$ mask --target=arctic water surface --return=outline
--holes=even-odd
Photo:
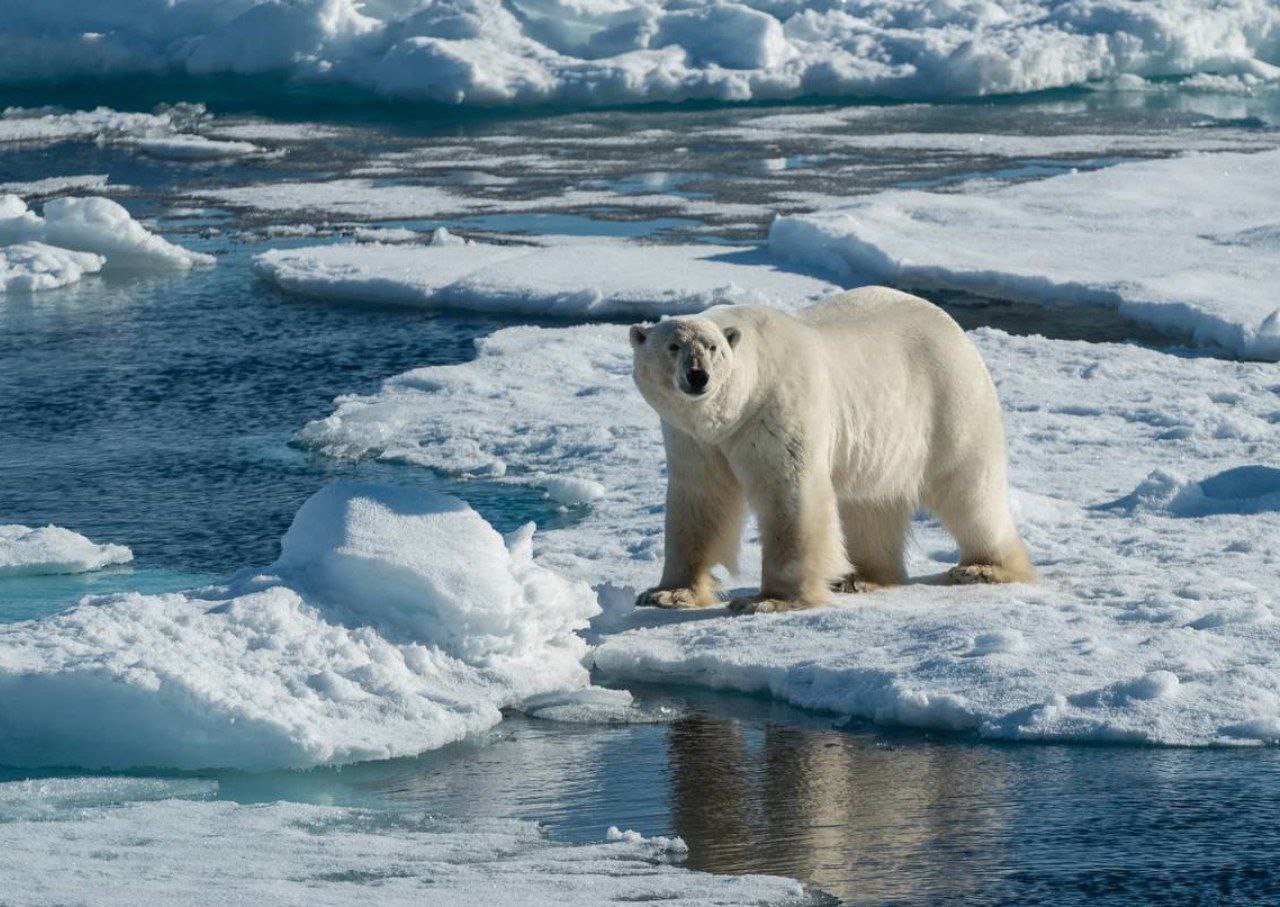
[[[406,464],[336,461],[296,445],[298,429],[331,413],[335,396],[373,392],[384,379],[416,367],[471,360],[477,339],[532,318],[292,297],[254,273],[251,258],[269,249],[356,239],[426,240],[437,226],[472,239],[511,244],[547,235],[746,245],[762,239],[775,212],[808,210],[824,198],[891,188],[957,188],[978,181],[1012,183],[1187,150],[1250,150],[1280,145],[1274,101],[1170,92],[1131,95],[1084,92],[983,105],[819,106],[455,117],[436,123],[429,107],[323,122],[251,116],[242,110],[181,110],[185,128],[262,147],[243,159],[194,162],[144,154],[124,135],[87,132],[62,141],[0,145],[0,182],[32,203],[59,192],[36,181],[106,174],[105,192],[166,238],[217,257],[214,268],[164,276],[102,275],[65,288],[0,299],[0,522],[64,526],[133,548],[133,564],[75,576],[0,577],[0,621],[13,622],[56,612],[86,593],[183,590],[271,560],[298,506],[329,479],[352,476],[447,491],[465,498],[499,530],[572,525],[579,513],[526,484],[445,475]],[[609,825],[686,840],[690,869],[789,876],[842,903],[1098,903],[1139,899],[1173,903],[1266,900],[1280,891],[1280,756],[1274,748],[1201,749],[984,743],[963,735],[888,731],[748,696],[639,685],[632,691],[656,723],[570,725],[513,715],[488,733],[415,758],[298,772],[210,772],[218,797],[251,804],[279,799],[464,818],[538,820],[560,841],[600,841]],[[967,327],[991,325],[1013,333],[1173,348],[1186,339],[1096,308],[1059,310],[954,292],[936,297]],[[51,772],[0,768],[0,781],[85,774],[73,766]],[[448,195],[435,211],[417,213],[435,189]],[[805,132],[814,121],[845,124],[830,133]]]

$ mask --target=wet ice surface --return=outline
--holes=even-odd
[[[575,497],[566,509],[534,486],[486,479],[458,482],[409,465],[334,462],[289,445],[299,427],[330,414],[335,395],[374,392],[382,380],[416,367],[469,361],[477,338],[514,323],[508,317],[347,305],[286,296],[251,274],[250,258],[269,249],[369,238],[369,226],[427,236],[438,226],[486,242],[524,242],[546,234],[627,237],[659,242],[757,243],[775,212],[805,212],[834,198],[901,187],[958,193],[978,181],[1021,181],[1187,150],[1256,150],[1280,145],[1268,100],[1151,94],[1125,97],[1080,95],[1016,105],[775,108],[617,112],[467,121],[296,123],[220,116],[145,126],[155,138],[194,134],[261,146],[263,155],[202,161],[150,157],[134,137],[104,139],[83,123],[73,143],[24,142],[0,147],[0,178],[35,205],[76,185],[112,197],[166,238],[219,259],[196,277],[86,277],[74,287],[0,301],[0,482],[4,523],[54,524],[133,549],[135,565],[82,576],[8,578],[0,586],[0,614],[8,621],[47,614],[90,592],[183,590],[246,565],[268,564],[298,504],[332,476],[387,480],[462,494],[501,531],[533,518],[543,529],[572,528],[584,514]],[[244,802],[282,799],[469,819],[516,818],[543,821],[556,841],[599,842],[610,825],[686,837],[691,869],[791,875],[854,903],[1078,901],[1200,892],[1258,898],[1274,891],[1275,807],[1280,795],[1275,753],[997,745],[833,725],[832,717],[732,695],[646,690],[639,700],[681,715],[675,722],[621,727],[569,726],[514,716],[479,737],[420,757],[302,773],[216,774],[218,796]],[[967,328],[988,324],[1019,334],[1168,345],[1172,339],[1102,312],[1044,309],[955,293],[942,299]],[[1128,466],[1114,490],[1155,511],[1231,490],[1134,475]]]

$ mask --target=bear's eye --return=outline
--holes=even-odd
[[[679,352],[680,348],[678,344],[673,343],[668,346],[669,352],[675,353]]]
[[[709,344],[709,351],[714,354],[717,350],[717,346],[715,344],[711,344],[710,346]]]

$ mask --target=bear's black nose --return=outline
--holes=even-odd
[[[686,377],[689,385],[694,391],[700,392],[705,389],[709,381],[709,376],[707,372],[701,369],[693,368],[688,370]]]

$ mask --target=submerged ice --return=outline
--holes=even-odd
[[[322,489],[303,506],[283,540],[281,558],[264,572],[244,571],[225,586],[162,595],[126,594],[92,597],[57,616],[0,627],[0,763],[20,766],[278,768],[406,756],[432,749],[498,723],[501,709],[547,693],[571,694],[587,689],[586,644],[574,634],[599,608],[587,585],[563,579],[532,561],[530,529],[504,539],[463,502],[441,495],[396,487],[337,483]]]
[[[1025,92],[1127,76],[1185,76],[1203,72],[1267,82],[1277,78],[1275,36],[1280,13],[1269,0],[1216,3],[1184,0],[1069,2],[1026,0],[939,4],[922,0],[832,2],[828,0],[705,0],[691,3],[666,0],[592,0],[588,2],[471,0],[423,3],[418,0],[306,0],[290,4],[255,0],[145,0],[124,5],[85,2],[9,9],[0,49],[0,81],[15,84],[94,76],[181,71],[194,75],[284,73],[299,81],[353,84],[393,96],[459,104],[614,103],[702,98],[737,100],[823,95],[942,97]]]

